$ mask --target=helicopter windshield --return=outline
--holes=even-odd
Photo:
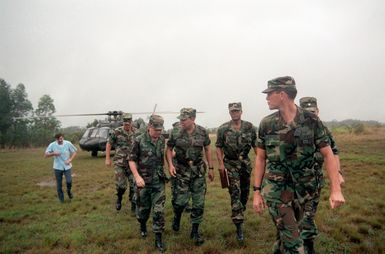
[[[88,138],[90,134],[90,132],[94,129],[90,129],[90,128],[86,130],[82,137],[83,138]]]
[[[99,131],[99,137],[106,138],[108,138],[109,132],[109,128],[100,128]]]
[[[101,128],[95,128],[91,130],[89,131],[91,131],[90,136],[92,138],[107,138],[109,133],[109,128],[105,128],[103,127]]]

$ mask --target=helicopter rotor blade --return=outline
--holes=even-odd
[[[161,115],[162,114],[180,114],[180,112],[174,111],[157,111],[156,113]],[[152,114],[152,112],[135,112],[130,114],[134,115],[137,115]],[[203,111],[202,111],[198,111],[195,113],[207,113]]]
[[[36,119],[41,118],[41,119],[45,118],[56,117],[74,117],[81,116],[79,117],[86,116],[100,116],[104,115],[111,116],[119,116],[123,114],[123,112],[121,111],[110,111],[106,113],[92,113],[72,114],[61,114],[57,115],[39,116],[32,116],[14,117],[13,119],[17,120],[22,119]],[[178,114],[181,112],[171,111],[158,111],[156,112],[157,104],[155,104],[152,112],[134,112],[130,114],[135,115],[151,115],[156,113],[159,114]],[[195,112],[198,113],[204,113],[206,112],[200,111]]]
[[[94,116],[101,115],[116,116],[121,115],[124,113],[121,111],[110,111],[106,113],[92,113],[76,114],[67,114],[55,115],[55,117],[61,117],[78,116]]]
[[[78,116],[86,116],[101,115],[111,115],[107,113],[89,113],[87,114],[69,114],[55,115],[55,117],[63,117]]]

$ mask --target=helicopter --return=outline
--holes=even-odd
[[[122,126],[123,122],[122,118],[123,112],[121,111],[110,111],[106,113],[90,114],[77,114],[76,116],[102,115],[108,115],[108,121],[99,121],[96,127],[91,127],[87,128],[79,141],[79,145],[81,149],[86,151],[91,152],[91,156],[97,157],[99,151],[105,152],[106,148],[107,140],[112,130],[118,127]],[[142,118],[139,118],[133,121],[133,126],[143,132],[146,128],[146,124]],[[112,150],[116,149],[113,145]]]

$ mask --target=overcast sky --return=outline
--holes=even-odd
[[[304,96],[314,96],[318,98],[321,119],[326,121],[347,119],[374,120],[385,122],[385,0],[340,0],[304,1],[270,0],[266,1],[154,0],[117,1],[80,0],[0,0],[0,76],[14,87],[21,82],[26,86],[28,97],[36,109],[40,96],[47,94],[52,97],[58,114],[85,113],[99,113],[111,110],[121,110],[126,112],[151,111],[155,103],[159,104],[157,110],[179,111],[181,107],[193,107],[206,113],[197,116],[197,123],[207,127],[216,127],[229,119],[227,103],[240,101],[243,105],[243,118],[257,125],[264,116],[270,113],[262,90],[266,88],[268,80],[280,76],[290,75],[296,80],[298,92],[297,101]],[[85,125],[95,118],[60,118],[64,127],[71,125]],[[167,128],[177,119],[174,115],[165,117]]]

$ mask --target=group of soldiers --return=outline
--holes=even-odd
[[[267,94],[267,101],[270,109],[278,111],[262,119],[258,131],[250,122],[242,120],[242,106],[240,102],[230,103],[228,107],[231,120],[221,125],[217,130],[216,152],[220,174],[226,171],[229,181],[228,189],[231,201],[231,217],[235,227],[235,234],[238,241],[244,242],[243,224],[244,214],[249,195],[252,164],[248,154],[252,148],[256,156],[255,169],[253,209],[260,214],[267,207],[277,230],[277,236],[272,253],[314,253],[314,239],[318,232],[314,220],[323,184],[322,164],[324,160],[327,169],[331,187],[330,202],[332,209],[345,203],[340,185],[343,181],[339,168],[338,150],[331,134],[318,118],[317,100],[313,97],[301,98],[299,108],[294,102],[297,92],[294,79],[287,76],[268,81],[268,88],[262,92]],[[165,157],[171,178],[173,215],[172,230],[178,233],[182,214],[191,199],[192,203],[190,216],[191,226],[191,237],[196,245],[204,244],[204,240],[199,231],[199,227],[203,219],[206,189],[206,172],[210,181],[214,180],[214,170],[210,147],[210,140],[207,130],[195,123],[196,110],[192,108],[182,108],[178,117],[179,121],[174,127],[167,142],[161,134],[163,129],[164,121],[160,115],[151,115],[146,132],[142,133],[132,126],[132,114],[123,114],[123,126],[116,129],[111,133],[107,144],[105,164],[111,166],[110,152],[113,145],[115,149],[114,163],[117,195],[116,209],[121,210],[123,195],[129,186],[131,208],[140,224],[140,237],[147,237],[147,223],[152,209],[153,229],[155,236],[155,247],[163,253],[166,249],[162,237],[164,230],[165,184],[168,179],[164,171]]]

